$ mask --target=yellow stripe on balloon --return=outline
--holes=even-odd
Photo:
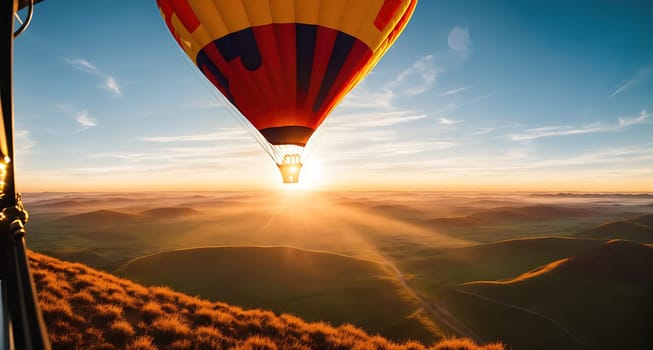
[[[295,0],[276,0],[270,2],[270,8],[272,16],[273,23],[296,23],[295,10]]]
[[[343,18],[343,15],[347,1],[345,0],[323,0],[320,7],[319,12],[317,24],[323,27],[337,29],[339,28]]]
[[[384,4],[384,0],[241,0],[190,0],[189,4],[201,23],[199,27],[190,34],[182,24],[177,16],[173,14],[171,22],[176,33],[180,38],[184,50],[189,57],[196,58],[199,51],[213,41],[235,32],[252,27],[266,25],[273,23],[298,23],[312,25],[317,25],[341,31],[354,37],[366,44],[374,53],[372,63],[377,61],[389,45],[382,45],[389,32],[393,29],[410,4],[411,0],[405,0],[394,14],[389,23],[381,31],[375,26],[374,20]]]
[[[225,1],[215,0],[213,3],[215,8],[222,18],[222,20],[226,26],[229,34],[251,27],[253,23],[250,20],[247,15],[243,1],[239,0],[233,1],[235,0]],[[216,37],[213,39],[217,39],[220,37]]]
[[[309,24],[317,24],[319,18],[320,4],[320,0],[308,0],[306,1],[295,1],[295,17],[296,23]]]
[[[265,24],[273,23],[270,7],[270,1],[250,0],[242,0],[248,19],[250,23],[267,23]]]

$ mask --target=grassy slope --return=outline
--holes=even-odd
[[[400,269],[405,273],[414,275],[410,283],[428,295],[437,295],[440,290],[448,285],[479,280],[496,280],[509,278],[552,261],[566,257],[599,246],[602,242],[596,240],[550,237],[544,238],[511,240],[460,248],[449,249],[432,252],[402,263]]]
[[[578,233],[574,236],[579,237],[605,239],[622,239],[634,241],[642,243],[653,243],[653,214],[648,214],[634,217],[622,220],[613,221]]]
[[[406,296],[400,284],[389,278],[389,274],[377,263],[328,253],[309,251],[286,247],[208,247],[170,251],[132,260],[116,270],[116,274],[147,285],[166,285],[183,292],[247,307],[265,308],[277,312],[291,312],[311,321],[325,320],[334,323],[352,322],[371,332],[377,332],[394,339],[403,339],[407,337],[431,342],[439,336],[415,316],[420,306]]]
[[[600,349],[626,348],[633,349],[647,348],[653,341],[652,325],[653,321],[653,301],[649,298],[653,291],[653,248],[644,245],[623,241],[611,241],[572,257],[508,281],[500,282],[477,282],[465,284],[457,287],[460,291],[473,293],[489,299],[483,299],[453,291],[447,299],[453,311],[472,326],[478,326],[479,331],[499,337],[515,348],[582,348],[584,344],[590,347]],[[535,337],[528,330],[538,329],[537,334],[553,344],[533,343]],[[525,308],[532,313],[521,311],[517,308]],[[524,328],[523,334],[514,330]],[[534,317],[533,313],[543,317]]]
[[[229,348],[245,350],[292,349],[426,349],[418,342],[394,343],[379,336],[372,336],[351,325],[333,327],[324,323],[309,323],[290,315],[276,315],[269,311],[257,310],[246,310],[219,302],[211,302],[179,293],[163,287],[147,287],[74,263],[69,263],[30,251],[30,262],[42,309],[54,349],[138,349],[142,350],[161,349],[225,349]],[[504,347],[494,344],[480,347],[465,339],[452,339],[431,345],[428,349],[497,350]]]

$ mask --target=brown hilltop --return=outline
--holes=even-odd
[[[38,292],[40,303],[54,349],[239,349],[243,350],[302,349],[379,349],[498,350],[504,347],[499,344],[479,346],[467,339],[448,339],[428,346],[412,341],[398,344],[379,336],[370,335],[352,325],[332,326],[322,322],[309,323],[289,314],[276,315],[272,312],[256,309],[246,310],[220,302],[212,302],[173,291],[165,287],[146,287],[90,268],[82,264],[66,262],[30,251],[30,263]]]

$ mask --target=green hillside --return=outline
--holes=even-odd
[[[627,219],[610,222],[604,224],[578,233],[574,236],[578,237],[604,239],[622,239],[644,243],[653,243],[653,214],[645,215],[632,217]]]
[[[601,241],[586,239],[577,239],[555,237],[509,240],[460,248],[434,250],[430,253],[422,251],[419,256],[402,262],[400,268],[404,272],[413,276],[409,283],[426,294],[432,295],[437,294],[444,286],[472,281],[483,280],[497,280],[509,278],[552,261],[576,254],[601,245]]]
[[[473,282],[460,285],[447,294],[447,299],[453,311],[469,324],[478,326],[478,332],[487,336],[491,335],[505,340],[508,345],[518,349],[544,349],[551,348],[550,344],[533,344],[533,336],[528,332],[514,331],[528,326],[537,327],[539,335],[545,339],[562,341],[554,348],[637,349],[649,348],[653,341],[653,312],[653,273],[653,248],[628,241],[610,241],[566,259],[558,260],[510,280],[501,281]],[[538,323],[549,324],[547,329]]]
[[[118,275],[148,285],[166,285],[183,292],[246,307],[264,308],[277,312],[289,312],[311,321],[325,320],[336,324],[352,322],[371,332],[377,332],[394,339],[410,338],[431,341],[441,335],[437,329],[420,314],[419,306],[383,266],[375,262],[361,260],[334,254],[302,250],[288,247],[242,247],[210,247],[169,251],[132,260],[114,271]]]

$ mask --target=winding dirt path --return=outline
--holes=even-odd
[[[394,263],[393,263],[383,256],[384,262],[393,270],[400,283],[409,295],[419,303],[426,312],[436,320],[439,325],[443,325],[450,329],[454,333],[458,336],[469,338],[478,343],[482,342],[482,339],[474,332],[449,312],[443,300],[439,300],[432,304],[417,291],[408,284],[404,276]]]

